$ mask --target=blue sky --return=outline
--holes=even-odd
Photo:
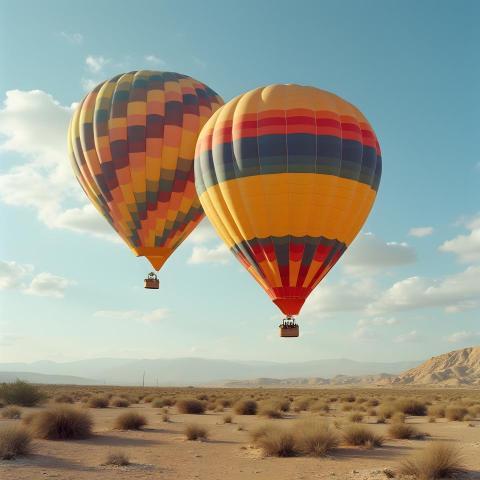
[[[480,104],[478,46],[480,41],[478,1],[435,1],[328,1],[203,2],[137,2],[123,5],[112,1],[57,2],[1,2],[0,35],[0,230],[0,361],[66,360],[104,356],[145,358],[191,356],[288,361],[339,357],[385,361],[419,359],[480,342],[480,161],[478,150]],[[361,235],[309,300],[299,318],[303,334],[297,341],[282,341],[275,330],[281,315],[257,284],[224,249],[206,222],[171,258],[161,271],[159,292],[144,291],[141,280],[149,270],[147,262],[132,255],[88,205],[74,178],[66,155],[66,130],[73,107],[94,84],[118,73],[143,68],[186,73],[208,84],[227,100],[254,87],[274,83],[301,83],[332,91],[358,106],[372,123],[382,147],[384,169],[377,202]]]

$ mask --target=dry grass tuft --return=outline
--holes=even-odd
[[[197,399],[191,398],[187,398],[185,399],[181,399],[176,402],[176,406],[179,412],[183,414],[203,414],[206,409],[205,403]]]
[[[205,426],[197,424],[192,423],[186,425],[184,431],[185,435],[188,440],[199,440],[204,441],[208,439],[208,430]]]
[[[130,461],[128,457],[124,452],[120,451],[116,451],[108,454],[107,459],[106,457],[105,465],[123,466],[127,466],[130,465]]]
[[[252,400],[239,400],[234,406],[234,411],[239,415],[256,415],[258,406],[256,401]]]
[[[129,407],[130,403],[128,400],[129,399],[119,397],[111,400],[111,405],[115,407],[124,408],[125,408]]]
[[[20,419],[22,414],[22,410],[15,406],[7,406],[2,410],[1,414],[2,418],[11,419]]]
[[[233,423],[233,416],[229,414],[227,414],[223,416],[223,423],[225,424],[229,424]]]
[[[382,436],[376,434],[369,428],[364,426],[352,424],[344,427],[343,434],[344,440],[347,445],[368,447],[369,448],[378,447],[382,445],[384,440]]]
[[[93,408],[107,408],[109,405],[109,400],[107,397],[98,395],[92,397],[88,399],[87,403],[88,407]]]
[[[326,421],[317,421],[305,420],[298,422],[294,429],[295,449],[299,452],[305,455],[320,456],[325,456],[339,446],[339,438],[337,432]]]
[[[445,410],[445,416],[448,420],[453,421],[462,421],[467,414],[468,414],[468,410],[465,407],[456,405],[451,405],[453,406],[448,406]]]
[[[435,442],[426,447],[423,451],[403,461],[399,472],[405,475],[410,475],[420,480],[433,480],[443,478],[452,478],[464,473],[464,467],[461,454],[459,449],[453,445],[446,443],[437,443]]]
[[[414,399],[407,398],[403,399],[399,399],[395,404],[395,409],[407,415],[416,416],[425,416],[427,413],[427,403]]]
[[[251,439],[256,446],[262,449],[263,453],[268,456],[287,457],[294,456],[297,452],[295,448],[295,439],[293,433],[285,427],[272,424],[264,424],[266,425],[261,425],[251,433]]]
[[[91,417],[88,413],[69,406],[57,406],[33,414],[28,418],[28,423],[34,436],[38,438],[53,440],[82,439],[90,437],[92,433],[92,421]]]
[[[360,423],[362,422],[364,417],[361,413],[357,412],[353,412],[348,416],[348,420],[353,423]]]
[[[134,412],[126,412],[116,417],[114,424],[114,428],[120,430],[138,430],[147,424],[147,420],[144,416]]]
[[[0,459],[7,460],[13,459],[18,456],[26,455],[31,452],[31,436],[27,429],[18,425],[11,426],[8,426],[0,431]]]
[[[62,394],[55,397],[54,400],[55,403],[63,403],[72,404],[74,403],[74,399],[70,396],[65,394]]]
[[[388,434],[391,438],[400,439],[422,439],[426,436],[424,433],[420,432],[413,426],[408,424],[402,423],[394,423],[388,427]]]

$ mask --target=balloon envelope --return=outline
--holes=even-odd
[[[253,90],[233,99],[216,112],[203,128],[197,143],[195,157],[195,185],[205,212],[219,234],[233,253],[286,315],[298,314],[306,298],[340,258],[362,227],[374,203],[381,176],[381,158],[380,149],[373,129],[359,110],[338,96],[316,88],[294,85],[273,85]]]
[[[88,197],[137,256],[147,257],[157,271],[171,254],[201,220],[204,214],[194,188],[193,160],[196,140],[201,129],[213,112],[223,104],[222,99],[206,85],[190,77],[173,72],[135,71],[119,75],[99,85],[85,97],[76,110],[71,121],[68,138],[69,150],[73,168],[77,178]]]

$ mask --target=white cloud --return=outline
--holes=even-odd
[[[147,324],[152,324],[160,322],[169,317],[169,310],[161,308],[147,312],[143,312],[135,310],[104,310],[98,311],[93,314],[95,318],[103,318],[112,320],[127,321],[136,321]]]
[[[25,277],[29,275],[33,272],[33,265],[21,265],[14,261],[6,261],[0,260],[0,289],[15,289],[20,288]]]
[[[29,286],[24,291],[24,293],[32,295],[53,297],[54,298],[63,298],[65,289],[69,286],[74,285],[73,281],[64,278],[47,272],[43,272],[36,275],[31,281]]]
[[[103,69],[110,61],[110,60],[100,55],[97,56],[93,55],[88,55],[85,60],[85,64],[86,64],[88,70],[93,73],[96,74],[100,73]]]
[[[374,326],[387,326],[396,325],[398,322],[396,318],[392,317],[384,318],[386,317],[374,317],[372,318],[368,318],[360,319],[357,324],[359,327]]]
[[[371,271],[410,264],[416,261],[416,255],[415,250],[406,243],[390,242],[386,242],[370,232],[359,235],[343,256],[343,267],[351,273],[359,273],[364,274],[366,270]]]
[[[192,251],[191,255],[187,262],[190,264],[201,264],[205,263],[218,264],[227,264],[231,258],[231,254],[228,249],[224,244],[219,244],[218,246],[211,248],[200,246],[195,246]]]
[[[397,343],[407,343],[419,341],[421,337],[420,336],[416,330],[411,331],[397,336],[394,340]]]
[[[88,92],[94,89],[100,82],[101,81],[90,78],[82,78],[81,81],[81,85],[84,90]]]
[[[475,217],[466,223],[466,227],[470,232],[466,235],[460,235],[450,240],[444,242],[439,248],[440,251],[452,253],[456,254],[460,261],[466,263],[480,261],[480,214]]]
[[[415,276],[397,282],[368,306],[367,311],[372,314],[378,314],[396,311],[432,307],[444,307],[450,312],[458,311],[477,307],[480,303],[480,267],[472,266],[462,272],[439,279],[432,279]]]
[[[51,95],[39,90],[27,91],[12,90],[7,92],[3,107],[0,111],[0,151],[4,156],[9,153],[19,155],[21,160],[0,174],[0,201],[11,206],[32,208],[36,211],[38,219],[50,228],[60,228],[89,233],[111,239],[115,238],[109,225],[91,205],[85,204],[86,198],[74,176],[67,155],[66,138],[69,122],[74,108],[60,105]]]
[[[429,236],[433,233],[434,229],[434,228],[430,226],[425,226],[427,227],[414,227],[409,230],[409,235],[412,236],[416,237],[421,238],[428,236]]]
[[[480,337],[480,332],[459,331],[454,333],[453,333],[447,337],[446,338],[447,341],[451,343],[462,343],[470,341],[477,341]]]
[[[82,34],[80,33],[69,33],[62,31],[61,33],[60,31],[60,36],[67,40],[69,42],[73,44],[79,45],[83,43],[84,38]]]
[[[375,317],[373,318],[365,318],[361,319],[357,322],[357,326],[353,333],[354,338],[360,341],[374,341],[378,340],[379,327],[390,326],[395,325],[399,322],[393,317],[386,318],[384,317]]]
[[[46,296],[56,298],[63,298],[66,288],[75,284],[74,281],[46,272],[42,272],[34,275],[34,266],[27,264],[22,265],[14,261],[6,261],[0,260],[0,289],[13,289],[18,290],[25,294],[41,296]]]
[[[191,233],[187,238],[186,242],[190,242],[196,244],[203,244],[218,238],[218,236],[208,219],[204,218]]]
[[[153,65],[160,66],[165,66],[166,64],[166,62],[162,59],[155,55],[151,54],[145,56],[145,61]]]
[[[320,284],[312,293],[307,300],[302,311],[303,313],[326,314],[333,312],[346,311],[355,311],[364,310],[368,303],[372,302],[377,296],[378,288],[370,277],[364,277],[360,279],[354,279],[344,280],[336,284]]]

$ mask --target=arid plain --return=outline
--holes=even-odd
[[[22,430],[32,437],[27,454],[0,461],[0,477],[4,480],[26,480],[45,478],[70,479],[176,479],[235,480],[255,478],[259,480],[324,479],[429,478],[441,478],[426,472],[424,463],[439,454],[431,449],[445,448],[439,455],[451,455],[454,468],[445,475],[452,477],[480,478],[480,389],[419,388],[232,389],[41,386],[45,400],[37,407],[4,406],[0,411],[0,435],[13,429]],[[81,417],[75,419],[82,438],[49,440],[59,433],[68,437],[72,410]],[[85,431],[82,422],[90,423],[92,431]]]

